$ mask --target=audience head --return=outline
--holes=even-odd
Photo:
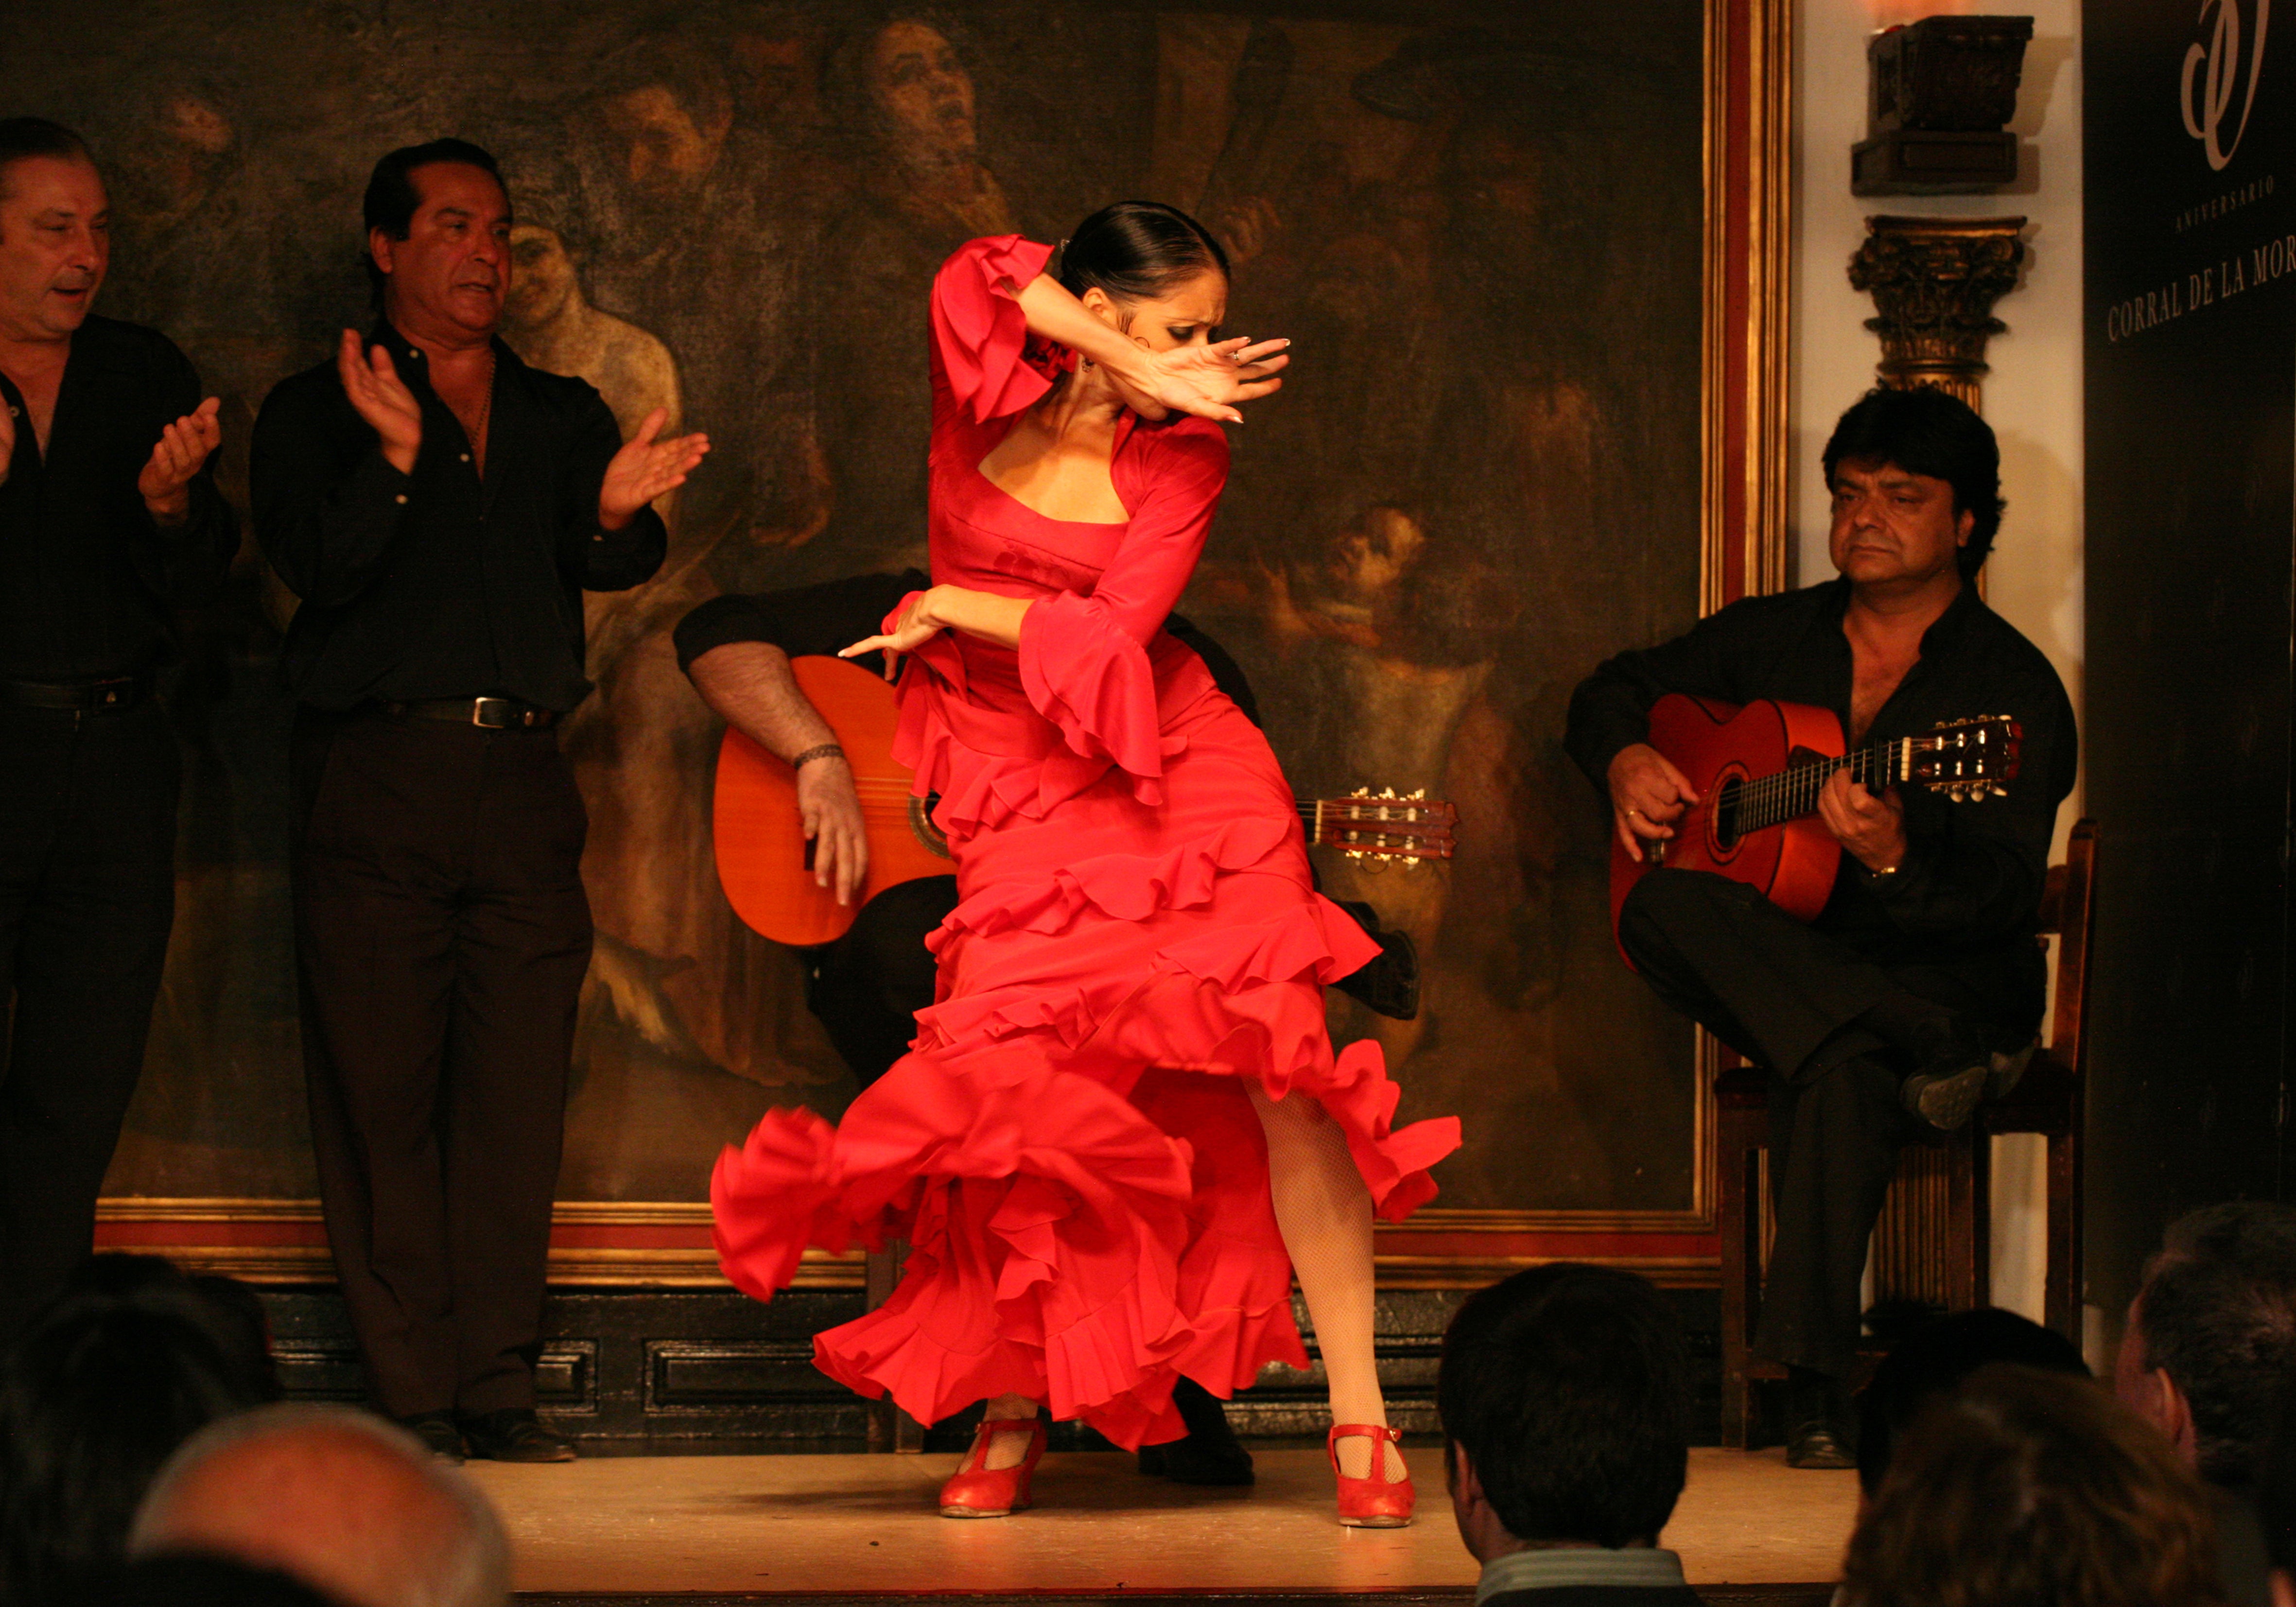
[[[1452,1321],[1442,1347],[1437,1390],[1450,1485],[1462,1537],[1480,1562],[1513,1550],[1556,1544],[1652,1546],[1673,1513],[1686,1477],[1688,1369],[1681,1325],[1665,1297],[1645,1279],[1614,1269],[1558,1263],[1521,1272],[1471,1297]]]
[[[375,164],[362,201],[367,236],[366,267],[377,312],[397,321],[439,322],[467,333],[488,333],[498,321],[509,275],[510,204],[496,159],[486,150],[459,138],[441,138],[390,152]]]
[[[109,197],[86,145],[77,134],[44,118],[0,118],[0,340],[38,342],[66,340],[86,318],[109,268]]]
[[[1888,1470],[1895,1443],[1927,1405],[1958,1388],[1972,1374],[1991,1363],[2009,1363],[2087,1379],[2090,1373],[2078,1349],[2064,1337],[2011,1311],[1987,1308],[1934,1317],[1912,1331],[1889,1350],[1860,1395],[1857,1470],[1863,1495],[1870,1500]]]
[[[275,1396],[276,1385],[258,1326],[250,1333],[241,1313],[165,1263],[150,1258],[99,1257],[86,1274],[0,1358],[0,1600],[23,1600],[119,1559],[138,1503],[154,1475],[187,1437],[203,1426]]]
[[[478,1488],[457,1471],[438,1461],[411,1435],[375,1416],[345,1408],[274,1405],[216,1424],[187,1442],[156,1480],[132,1530],[129,1551],[136,1556],[193,1554],[224,1557],[289,1574],[349,1607],[497,1607],[508,1597],[510,1554],[500,1523]]]
[[[2121,1399],[2159,1426],[2207,1480],[2230,1489],[2250,1484],[2267,1438],[2278,1420],[2285,1381],[2296,1365],[2296,1207],[2271,1202],[2233,1202],[2196,1210],[2169,1226],[2130,1307],[2114,1381]]]
[[[1897,474],[1913,480],[1894,504],[1923,491],[1936,496],[1935,516],[1947,521],[1939,534],[1948,540],[1958,537],[1957,568],[1964,578],[1976,575],[1988,554],[2005,504],[1999,495],[1999,450],[1992,430],[1971,407],[1942,390],[1924,386],[1906,389],[1874,389],[1842,414],[1821,455],[1824,476],[1837,497],[1836,545],[1840,546],[1840,500],[1851,471],[1860,476]],[[1834,552],[1835,564],[1848,572],[1841,551]],[[1920,506],[1912,512],[1924,517],[1933,511]]]
[[[2202,1486],[2155,1431],[2092,1381],[1996,1363],[1931,1402],[1898,1444],[1885,1478],[1857,1524],[1845,1561],[1842,1601],[1855,1607],[2214,1607],[2221,1601],[2214,1529]]]

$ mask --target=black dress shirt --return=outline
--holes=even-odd
[[[855,642],[880,633],[882,622],[907,594],[926,589],[933,583],[924,570],[910,570],[896,573],[875,573],[767,594],[721,596],[696,606],[676,627],[674,641],[681,669],[715,647],[735,642],[762,642],[780,648],[787,656],[829,655]],[[1260,722],[1252,692],[1240,667],[1221,646],[1180,615],[1168,616],[1164,627],[1203,660],[1215,683],[1257,726]],[[854,661],[873,670],[881,668],[882,656],[873,652]]]
[[[1874,876],[1846,852],[1829,901],[1815,925],[1881,964],[1945,963],[1981,972],[2006,960],[2037,1004],[2041,963],[2032,940],[2057,809],[2072,787],[2078,762],[2073,712],[2059,677],[2044,655],[1966,586],[1923,636],[1920,657],[1875,717],[1865,742],[1913,736],[1952,717],[2009,715],[2023,728],[2020,771],[2004,796],[1957,804],[1917,785],[1901,789],[1909,849],[1896,874]],[[1854,656],[1841,625],[1851,591],[1845,578],[1792,592],[1743,600],[1710,616],[1677,641],[1610,659],[1572,696],[1566,743],[1572,757],[1607,797],[1607,767],[1620,749],[1646,739],[1648,709],[1667,692],[1742,702],[1766,698],[1832,709],[1849,732]]]
[[[402,474],[384,458],[377,433],[353,409],[332,360],[281,382],[267,398],[256,425],[250,473],[257,534],[274,569],[301,600],[282,656],[288,680],[304,704],[344,711],[365,701],[507,696],[556,711],[570,710],[591,689],[584,672],[583,590],[625,590],[652,577],[666,553],[666,531],[658,515],[644,508],[619,532],[601,528],[597,502],[607,465],[623,445],[614,418],[593,386],[530,368],[497,340],[484,481],[461,423],[433,390],[420,350],[386,324],[366,343],[383,346],[423,411],[422,440],[412,474]]]
[[[223,574],[237,547],[236,521],[204,466],[191,484],[189,517],[181,526],[159,526],[144,505],[136,483],[167,424],[195,410],[201,399],[198,376],[182,352],[154,330],[91,316],[73,336],[45,455],[20,392],[0,375],[0,402],[12,414],[15,446],[0,493],[0,677],[58,682],[134,676],[172,656],[170,604],[193,602]]]

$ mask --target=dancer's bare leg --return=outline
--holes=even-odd
[[[1267,1135],[1275,1213],[1312,1320],[1327,1377],[1333,1423],[1387,1424],[1374,1352],[1374,1285],[1372,1201],[1338,1125],[1314,1099],[1297,1093],[1272,1101],[1256,1082],[1245,1083]],[[1341,1439],[1336,1449],[1343,1476],[1369,1477],[1373,1442],[1359,1435]],[[1399,1480],[1406,1471],[1398,1449],[1388,1445],[1384,1478]]]
[[[1023,1429],[1034,1423],[1038,1414],[1038,1402],[1021,1395],[1011,1394],[992,1398],[986,1404],[984,1421],[990,1423],[1010,1422]],[[1023,1458],[1031,1439],[1025,1432],[998,1432],[992,1434],[982,1466],[984,1471],[998,1471],[1018,1465]]]

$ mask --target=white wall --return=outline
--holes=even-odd
[[[1930,0],[1800,0],[1796,26],[1792,499],[1800,581],[1812,584],[1833,574],[1826,557],[1827,498],[1817,458],[1836,416],[1874,382],[1879,341],[1861,326],[1874,312],[1870,298],[1849,288],[1846,269],[1870,213],[2029,217],[2025,282],[1995,307],[2009,332],[1992,340],[1981,407],[2000,438],[2007,512],[1988,572],[1988,602],[2049,655],[2079,710],[2082,705],[2083,619],[2080,83],[2079,0],[2022,0],[2016,5]],[[2010,190],[1988,195],[1856,198],[1849,191],[1849,149],[1866,134],[1866,39],[1878,29],[1953,11],[2029,13],[2036,20],[2013,127],[2023,141],[2019,182]],[[1997,1141],[1994,1261],[1996,1302],[2038,1317],[2041,1303],[2040,1140]],[[2082,801],[2078,788],[2060,817],[2058,851]]]

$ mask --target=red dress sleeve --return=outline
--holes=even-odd
[[[1109,758],[1137,779],[1160,778],[1162,756],[1155,675],[1146,652],[1193,574],[1227,475],[1229,447],[1224,433],[1210,421],[1183,417],[1154,430],[1145,453],[1140,490],[1122,543],[1090,593],[1060,592],[1036,601],[1024,616],[1018,645],[1021,678],[1032,705],[1058,728],[1069,748],[1086,758]]]
[[[961,247],[946,260],[935,277],[931,307],[931,357],[936,438],[961,409],[978,425],[1019,412],[1043,397],[1065,363],[1065,350],[1030,340],[1016,293],[1041,275],[1053,248],[1009,235],[976,239]]]

